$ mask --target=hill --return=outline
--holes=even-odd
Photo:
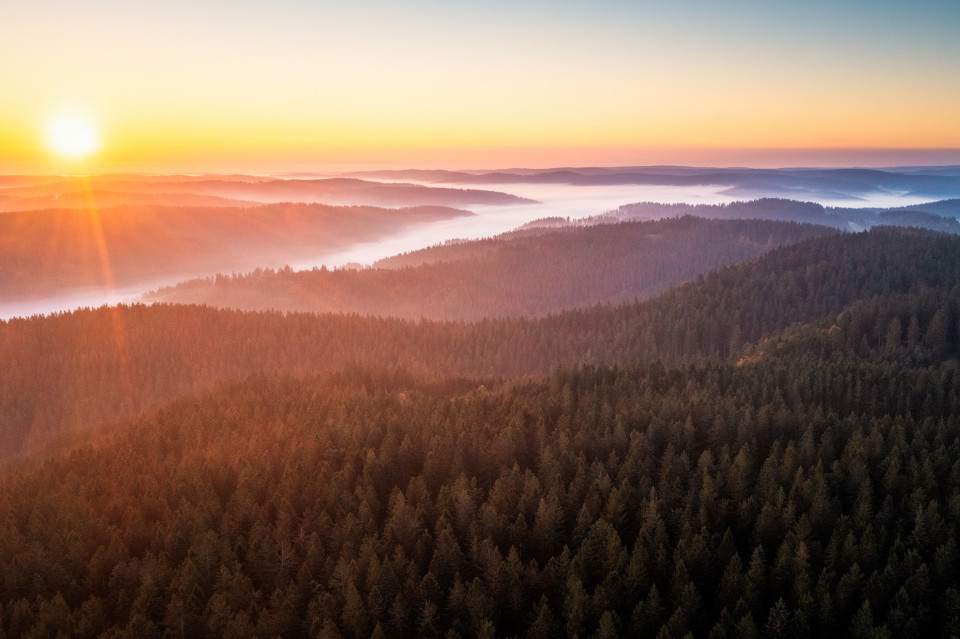
[[[956,218],[960,216],[960,199],[948,199],[901,207],[889,210],[921,211],[943,216]]]
[[[0,478],[0,628],[9,636],[241,636],[398,637],[595,635],[600,636],[947,636],[960,630],[960,599],[955,588],[960,499],[957,362],[922,366],[893,354],[863,358],[780,356],[748,365],[704,364],[676,371],[657,365],[558,371],[544,379],[486,387],[464,380],[430,385],[402,375],[352,375],[300,380],[260,376],[175,402],[151,415],[73,444],[57,456]],[[866,388],[880,380],[879,402],[843,387]]]
[[[602,303],[616,303],[645,298],[721,266],[744,261],[773,248],[831,232],[826,228],[788,223],[744,221],[714,221],[686,218],[670,220],[562,229],[555,233],[513,233],[489,240],[455,243],[379,261],[375,268],[358,270],[260,271],[250,274],[190,281],[146,295],[145,302],[201,303],[226,308],[315,312],[348,312],[419,319],[477,320],[481,318],[540,315]]]
[[[939,359],[958,351],[958,288],[960,277],[960,237],[889,229],[876,229],[868,233],[827,236],[780,248],[745,264],[727,267],[643,302],[570,311],[537,319],[484,320],[476,323],[413,322],[348,315],[320,315],[247,312],[167,305],[106,308],[0,323],[0,427],[1,449],[12,455],[65,430],[128,417],[184,393],[200,391],[218,382],[267,371],[293,375],[339,371],[345,368],[403,370],[435,381],[457,376],[505,378],[548,374],[559,366],[590,364],[622,365],[659,360],[669,365],[741,357],[744,346],[781,333],[792,324],[826,321],[831,325],[859,302],[929,293],[930,300],[897,316],[905,344],[937,341]],[[885,339],[893,318],[889,314],[861,320],[872,332],[869,340]],[[855,332],[857,344],[868,337]]]
[[[91,191],[123,192],[129,196],[142,194],[148,202],[161,195],[184,194],[268,203],[295,202],[392,207],[406,207],[422,205],[462,207],[483,204],[505,205],[528,203],[532,201],[509,194],[486,190],[427,186],[407,183],[385,183],[349,178],[301,179],[268,179],[252,176],[165,176],[108,175],[68,178],[54,178],[0,188],[0,196],[6,196],[10,202],[16,202],[15,198],[53,198]]]
[[[225,271],[248,270],[260,265],[280,266],[297,259],[308,259],[356,242],[374,240],[414,224],[472,214],[466,211],[441,207],[415,207],[404,209],[389,209],[364,206],[339,207],[316,204],[279,204],[248,207],[209,207],[123,206],[12,212],[0,215],[0,283],[5,303],[24,298],[47,296],[93,286],[112,288],[140,284],[153,287],[157,282]]]
[[[915,227],[950,233],[960,233],[960,223],[952,213],[953,206],[950,201],[897,208],[862,208],[826,207],[816,203],[774,198],[765,198],[756,200],[715,205],[665,204],[645,202],[622,205],[613,211],[585,220],[580,223],[598,223],[636,219],[642,220],[687,215],[694,215],[714,219],[759,219],[789,221],[823,225],[846,230],[868,228],[879,225]]]
[[[960,632],[957,543],[960,518],[960,237],[915,230],[877,228],[863,234],[824,234],[714,272],[645,302],[583,309],[541,318],[448,323],[400,321],[348,315],[253,313],[187,306],[115,307],[0,323],[0,451],[22,451],[27,440],[48,440],[46,448],[9,462],[0,474],[0,633],[4,636],[225,637],[690,636],[729,637],[787,636],[948,637]]]
[[[186,193],[130,193],[119,191],[92,190],[27,197],[19,197],[6,194],[0,189],[0,212],[71,208],[85,209],[116,206],[121,205],[131,206],[135,205],[197,207],[228,207],[251,206],[256,203],[207,195],[201,195]]]

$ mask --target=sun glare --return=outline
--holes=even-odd
[[[97,150],[100,145],[96,130],[85,120],[77,116],[67,115],[56,118],[51,122],[47,130],[47,142],[50,148],[59,155],[67,156],[74,159],[82,159]]]

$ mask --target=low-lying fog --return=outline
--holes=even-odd
[[[438,244],[450,239],[473,239],[500,234],[537,219],[552,217],[578,219],[603,213],[624,204],[647,201],[665,203],[715,204],[753,198],[738,197],[724,193],[726,186],[679,187],[640,185],[616,186],[585,186],[521,184],[491,186],[491,188],[540,201],[539,205],[479,206],[470,208],[476,215],[409,227],[400,233],[374,242],[360,243],[340,252],[321,254],[310,260],[291,262],[290,266],[296,269],[308,269],[325,265],[331,268],[351,264],[368,265],[381,258]],[[4,301],[0,295],[0,319],[6,319],[135,301],[138,295],[161,286],[173,284],[184,278],[171,275],[170,280],[146,282],[139,286],[119,290],[97,289],[77,291],[61,296],[23,301]],[[903,206],[925,201],[889,193],[879,193],[854,205],[859,207]],[[851,202],[825,198],[805,197],[828,206],[851,206]],[[472,185],[443,184],[444,186],[476,188]],[[208,276],[214,273],[198,273],[197,276]],[[283,266],[276,264],[264,264],[273,267]]]
[[[450,239],[476,239],[496,235],[516,228],[534,220],[551,217],[578,219],[597,215],[615,209],[620,205],[639,202],[710,204],[728,203],[749,198],[727,194],[728,186],[701,186],[689,187],[638,185],[614,186],[582,186],[539,184],[509,184],[488,187],[541,202],[537,204],[505,206],[471,206],[477,216],[453,219],[416,227],[378,241],[358,244],[343,252],[319,256],[314,260],[292,263],[290,267],[300,270],[325,265],[332,268],[352,264],[368,265],[382,258],[439,244]],[[883,192],[877,192],[852,204],[850,199],[827,197],[809,197],[803,198],[827,206],[886,207],[905,206],[922,203],[926,199]],[[443,184],[450,187],[476,188],[477,185]]]
[[[298,262],[290,266],[296,269],[306,269],[323,265],[334,267],[350,264],[368,265],[382,258],[439,244],[450,239],[477,239],[507,232],[534,220],[551,217],[579,219],[596,215],[612,210],[623,204],[640,201],[653,201],[665,203],[690,203],[713,204],[732,201],[736,199],[719,194],[723,187],[615,186],[579,186],[523,184],[504,186],[496,189],[541,202],[536,204],[501,206],[476,206],[469,208],[477,215],[441,221],[408,229],[401,233],[375,242],[358,244],[345,251],[331,255],[318,256],[315,260]]]
[[[111,305],[136,302],[140,295],[147,291],[176,282],[170,281],[161,281],[142,285],[114,289],[94,288],[86,288],[54,297],[49,297],[25,300],[18,300],[14,302],[0,301],[0,320],[7,320],[17,317],[29,317],[35,315],[45,315],[88,307],[95,308],[105,305]]]

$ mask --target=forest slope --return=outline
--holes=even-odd
[[[9,189],[0,190],[0,211],[6,212],[17,211],[32,211],[48,209],[64,209],[68,208],[87,209],[94,207],[106,207],[122,205],[129,206],[144,206],[234,207],[245,206],[255,206],[257,203],[208,195],[201,195],[186,193],[130,193],[118,191],[92,190],[60,193],[31,197],[19,197],[8,194]]]
[[[471,390],[469,383],[423,384],[402,375],[352,375],[301,381],[263,376],[175,402],[161,411],[89,440],[35,468],[0,477],[0,630],[8,636],[218,636],[419,637],[468,636],[762,636],[948,637],[960,632],[957,541],[960,524],[960,372],[955,361],[928,366],[913,364],[898,349],[883,356],[778,357],[748,365],[706,364],[671,372],[658,365],[556,372],[546,379]],[[875,402],[843,389],[881,380]]]
[[[600,223],[611,220],[653,219],[686,215],[694,215],[712,219],[759,219],[789,221],[823,225],[846,230],[868,228],[879,225],[888,225],[924,228],[941,232],[960,233],[960,222],[956,217],[958,200],[946,200],[907,207],[885,208],[866,208],[828,207],[812,202],[772,198],[763,198],[755,200],[718,204],[665,204],[653,202],[642,202],[623,205],[614,210],[583,221],[589,223]]]
[[[415,319],[476,320],[484,318],[539,315],[602,303],[618,303],[647,297],[723,265],[745,261],[778,246],[830,233],[828,229],[809,225],[745,220],[719,221],[683,218],[654,222],[596,226],[533,234],[507,234],[499,238],[447,245],[380,262],[381,266],[414,265],[408,268],[388,268],[293,271],[262,271],[240,276],[190,281],[143,296],[145,301],[206,304],[227,308],[319,312],[348,312]],[[434,260],[430,265],[419,260]]]
[[[821,237],[776,250],[745,264],[728,267],[645,302],[616,306],[600,306],[536,319],[486,320],[472,324],[400,321],[348,315],[319,315],[242,312],[187,306],[122,306],[0,323],[0,449],[11,455],[62,430],[129,416],[181,394],[262,371],[299,375],[350,368],[404,370],[434,379],[456,376],[510,377],[548,373],[558,367],[589,363],[613,365],[658,360],[671,364],[741,356],[743,346],[777,335],[792,324],[824,320],[834,323],[872,300],[927,296],[922,310],[899,312],[901,340],[915,345],[933,334],[945,353],[956,352],[960,271],[960,237],[877,228],[869,233]],[[893,318],[886,310],[882,320],[866,315],[873,340],[886,340]]]

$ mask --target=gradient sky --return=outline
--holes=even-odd
[[[44,129],[58,113],[80,113],[99,128],[104,148],[80,167],[91,170],[270,170],[370,166],[447,166],[458,168],[528,165],[672,163],[727,164],[831,164],[960,163],[960,125],[960,3],[956,0],[763,0],[592,1],[372,2],[213,0],[35,0],[5,6],[0,31],[0,172],[70,169],[43,146]],[[882,151],[878,149],[940,149],[935,153]]]

